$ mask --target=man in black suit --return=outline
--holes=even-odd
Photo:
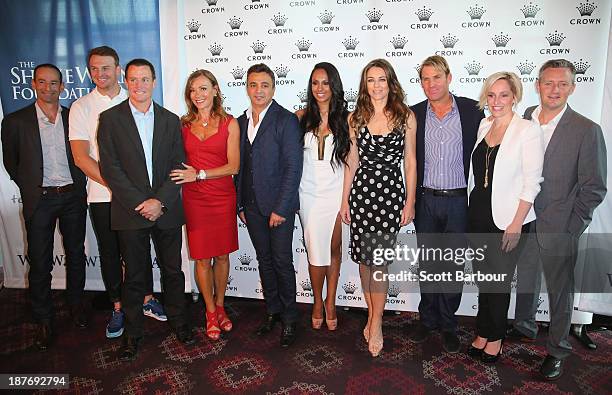
[[[152,93],[156,83],[154,66],[145,59],[134,59],[125,66],[126,82],[129,94],[129,99],[100,114],[98,136],[101,174],[112,190],[111,211],[111,228],[118,231],[121,254],[126,265],[122,299],[126,319],[125,332],[120,359],[126,361],[135,359],[143,333],[143,318],[142,301],[146,291],[147,271],[151,270],[149,265],[150,241],[152,236],[162,276],[167,317],[179,340],[186,344],[193,344],[194,340],[187,321],[184,294],[185,278],[181,268],[182,228],[184,218],[179,186],[169,179],[170,171],[185,161],[180,122],[177,116],[152,101]]]
[[[83,308],[82,299],[85,282],[85,258],[84,245],[87,207],[86,203],[85,176],[74,164],[68,140],[68,109],[59,105],[59,95],[63,91],[62,74],[56,66],[51,64],[42,64],[35,67],[32,85],[38,95],[35,103],[4,117],[1,130],[4,165],[11,178],[19,187],[23,203],[23,213],[27,238],[27,250],[30,268],[28,275],[33,317],[38,325],[35,342],[37,349],[44,350],[49,347],[52,336],[52,321],[54,316],[51,292],[54,235],[57,221],[63,238],[66,272],[66,295],[74,323],[79,327],[87,327],[87,318]]]
[[[240,170],[236,178],[238,211],[241,219],[246,224],[256,252],[267,311],[266,319],[256,332],[258,336],[269,333],[277,322],[282,320],[283,326],[280,346],[287,347],[295,341],[298,315],[296,299],[296,281],[292,253],[292,244],[295,214],[299,207],[298,191],[302,170],[303,146],[297,117],[274,101],[275,81],[274,74],[266,64],[255,64],[247,72],[247,92],[252,106],[238,118],[241,135],[241,145]]]
[[[424,238],[437,245],[441,243],[446,247],[452,246],[457,247],[462,243],[462,236],[453,237],[448,234],[463,234],[467,232],[467,184],[471,153],[475,143],[480,122],[484,115],[483,111],[478,109],[476,101],[453,95],[448,91],[452,78],[448,64],[444,58],[439,56],[431,56],[423,61],[420,70],[421,84],[427,99],[411,107],[417,118],[416,152],[417,162],[417,189],[414,221],[419,243]],[[442,332],[443,348],[453,354],[460,350],[460,343],[456,333],[457,321],[455,314],[460,304],[462,289],[462,282],[450,282],[442,284],[420,282],[421,300],[419,305],[420,321],[410,336],[411,340],[417,343],[425,342],[432,330],[438,329]],[[421,261],[418,266],[420,271],[434,272],[447,271],[454,273],[458,267],[451,263]]]

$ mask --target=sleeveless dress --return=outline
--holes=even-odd
[[[311,132],[307,132],[304,137],[304,155],[302,176],[299,188],[300,209],[299,214],[303,229],[304,238],[309,264],[316,266],[327,266],[331,264],[331,256],[330,247],[333,230],[342,200],[342,194],[344,167],[343,163],[331,165],[332,154],[334,147],[333,135],[325,136],[323,159],[319,160],[319,139]]]
[[[351,218],[351,259],[355,262],[368,265],[374,265],[373,254],[376,248],[394,248],[397,235],[400,229],[401,214],[405,201],[405,190],[401,168],[404,151],[404,134],[398,131],[391,132],[384,135],[371,135],[367,127],[364,127],[357,136],[357,143],[360,161],[352,183],[349,201]],[[386,261],[378,264],[391,264]]]
[[[193,259],[204,259],[226,254],[238,250],[237,220],[236,213],[236,193],[232,178],[230,175],[224,177],[188,183],[183,185],[182,191],[188,241],[190,254]],[[233,117],[229,116],[226,120],[219,122],[218,132],[202,141],[192,133],[190,124],[183,126],[182,131],[187,164],[198,170],[202,169],[206,170],[218,167],[228,163],[227,152],[227,145],[229,133],[228,126]]]

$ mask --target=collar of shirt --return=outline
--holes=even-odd
[[[127,92],[123,87],[119,86],[120,90],[118,94],[112,98],[108,96],[101,93],[100,92],[97,87],[93,89],[93,93],[96,95],[97,99],[101,100],[121,102],[128,98],[128,96]]]
[[[456,104],[456,102],[453,95],[451,93],[451,110],[445,115],[443,119],[454,114],[458,110]],[[427,111],[428,115],[432,115],[437,117],[431,106],[431,104],[429,100],[427,100]]]
[[[131,109],[132,114],[135,116],[146,116],[150,114],[152,117],[154,114],[154,104],[152,100],[147,111],[146,112],[142,112],[135,107],[131,102],[131,100],[128,100],[129,105]]]
[[[271,101],[268,105],[259,115],[259,120],[258,124],[260,124],[272,103],[274,101]],[[247,118],[250,120],[252,119],[253,109],[251,105],[247,110],[246,113]]]
[[[555,129],[558,123],[563,115],[567,109],[568,105],[566,103],[560,113],[558,114],[546,124],[542,125],[539,120],[539,113],[540,115],[542,109],[540,104],[538,105],[531,115],[532,121],[536,122],[539,125],[543,127],[545,126],[550,128]]]
[[[41,108],[38,103],[39,102],[35,102],[35,106],[37,115],[37,118],[39,122],[43,122],[51,124],[51,123],[44,111]],[[58,104],[58,109],[56,119],[55,117],[55,125],[58,121],[58,119],[61,119],[62,106]]]

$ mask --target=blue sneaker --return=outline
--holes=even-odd
[[[110,320],[106,327],[106,337],[110,339],[119,337],[123,334],[124,328],[124,314],[122,310],[113,310],[111,319]]]
[[[143,305],[143,311],[144,315],[155,319],[159,321],[167,321],[167,317],[162,305],[157,299],[153,298],[150,301]]]

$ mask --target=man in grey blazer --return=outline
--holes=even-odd
[[[545,62],[540,69],[536,88],[540,97],[540,105],[527,108],[524,117],[540,125],[544,132],[545,151],[542,188],[534,203],[536,218],[535,229],[537,242],[533,252],[537,254],[535,268],[541,263],[547,286],[550,316],[550,325],[547,346],[547,355],[540,369],[542,376],[548,380],[556,380],[563,374],[563,360],[571,354],[572,348],[568,340],[574,296],[574,269],[577,256],[578,240],[591,221],[594,209],[604,200],[606,192],[606,147],[600,126],[571,109],[567,104],[567,99],[574,92],[576,70],[571,62],[563,59],[556,59]],[[535,321],[535,299],[539,296],[540,275],[538,271],[531,281],[533,292],[529,297],[522,293],[517,300],[517,320],[511,333],[535,338],[537,327],[524,324]],[[519,294],[525,287],[526,276],[519,269]]]

